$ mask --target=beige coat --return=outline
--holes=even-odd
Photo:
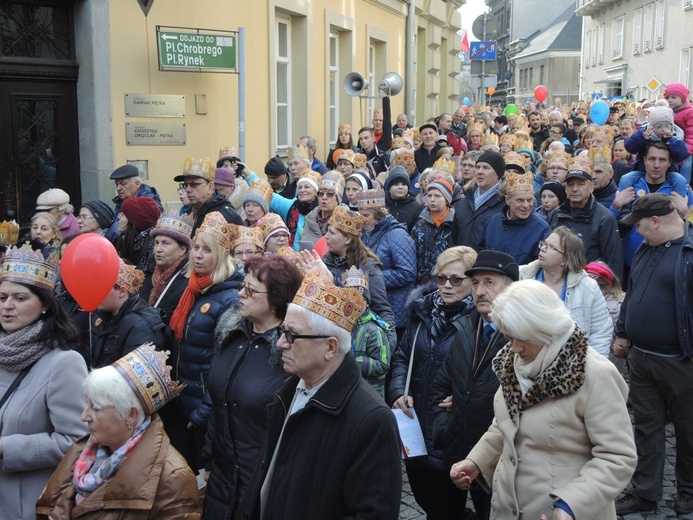
[[[512,354],[507,346],[494,359],[494,369],[502,382],[494,400],[495,419],[490,428],[469,454],[468,458],[474,461],[482,471],[477,480],[487,490],[493,490],[491,518],[500,519],[522,518],[536,520],[544,513],[551,519],[553,502],[561,498],[569,505],[577,519],[616,519],[614,499],[626,486],[635,468],[636,454],[631,424],[626,407],[627,386],[613,364],[588,346],[583,338],[571,359],[557,359],[560,377],[540,385],[542,376],[522,399],[512,367]],[[583,336],[577,328],[564,350],[576,336]]]

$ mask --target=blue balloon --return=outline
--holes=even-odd
[[[591,104],[590,113],[590,118],[592,122],[598,125],[603,125],[607,121],[609,114],[609,105],[603,100],[599,100]]]
[[[462,102],[463,105],[466,106],[470,106],[471,102],[469,98],[467,97],[465,97]]]

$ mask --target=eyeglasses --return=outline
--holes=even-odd
[[[319,196],[317,197],[326,197],[331,198],[336,196],[333,192],[323,191],[318,191],[317,195]]]
[[[323,339],[331,337],[326,335],[314,335],[300,334],[296,334],[289,330],[283,330],[283,334],[289,344],[293,345],[296,339]]]
[[[553,165],[555,166],[551,166],[547,167],[547,171],[568,171],[567,168],[562,167]]]
[[[88,215],[86,215],[78,214],[76,218],[79,220],[86,220],[95,219],[96,217]]]
[[[288,240],[290,237],[290,235],[286,233],[278,233],[274,234],[267,238],[275,238],[278,240]]]
[[[543,249],[548,248],[562,255],[564,254],[564,252],[559,250],[557,247],[544,241],[541,241],[538,243],[539,249]]]
[[[460,277],[456,276],[448,277],[444,275],[436,275],[435,280],[438,285],[444,286],[449,281],[453,287],[459,287],[464,280],[468,279],[468,277]]]
[[[254,251],[234,251],[233,256],[236,258],[253,257],[258,256],[263,253],[261,252],[263,251],[252,250]]]
[[[190,182],[182,182],[178,185],[182,188],[186,188],[187,189],[189,187],[194,189],[201,185],[205,183],[205,181],[192,181]]]
[[[245,292],[249,297],[253,297],[254,294],[267,294],[270,292],[268,291],[262,291],[251,289],[249,285],[248,286],[245,282],[240,285],[240,290],[244,290]]]

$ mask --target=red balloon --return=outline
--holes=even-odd
[[[468,109],[469,108],[465,105],[463,105],[459,108],[465,113],[467,113]]]
[[[326,242],[326,238],[324,236],[318,240],[315,245],[313,249],[322,257],[329,252],[329,249]]]
[[[542,103],[546,100],[548,95],[548,91],[546,87],[542,85],[539,85],[535,88],[534,93],[534,97],[541,103]]]
[[[66,248],[60,261],[61,277],[64,284],[70,294],[84,311],[90,312],[96,309],[116,283],[119,267],[119,257],[113,245],[103,236],[93,233],[85,233],[74,239]]]

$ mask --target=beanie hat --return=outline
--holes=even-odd
[[[655,105],[649,112],[649,122],[651,126],[653,126],[659,123],[668,123],[672,125],[674,124],[673,110],[668,106],[664,100],[659,100]],[[664,101],[664,106],[660,105],[660,101]]]
[[[559,200],[559,204],[562,204],[567,198],[564,186],[561,183],[553,181],[548,181],[543,184],[540,189],[540,198],[542,193],[546,190],[550,191],[556,195]]]
[[[502,178],[505,172],[505,162],[503,157],[500,153],[492,151],[487,151],[478,158],[477,163],[481,162],[489,164],[495,171],[499,179]]]
[[[373,189],[373,184],[370,178],[364,173],[360,171],[354,171],[347,179],[347,181],[352,180],[360,184],[363,191]]]
[[[216,168],[215,172],[214,183],[217,185],[232,187],[235,187],[235,182],[236,176],[234,171],[230,168],[224,167],[219,167],[221,168]]]
[[[191,214],[186,214],[180,215],[175,209],[164,212],[154,228],[150,231],[150,235],[153,239],[158,236],[165,236],[173,239],[179,243],[185,246],[189,249],[192,245],[191,238],[192,229],[194,225],[194,220]]]
[[[155,226],[161,214],[161,210],[153,199],[149,197],[131,197],[124,200],[121,206],[121,210],[125,215],[130,223],[137,229],[141,231],[149,229]]]
[[[269,212],[269,202],[272,200],[273,190],[267,181],[263,179],[256,179],[250,186],[243,199],[243,205],[248,202],[252,202],[258,204],[262,209],[264,213]]]
[[[389,174],[385,183],[385,190],[389,192],[390,187],[395,183],[399,182],[403,182],[408,185],[410,184],[410,178],[403,166],[395,166],[390,169]]]
[[[114,212],[108,204],[100,200],[93,200],[84,203],[82,206],[88,209],[96,219],[101,229],[107,229],[112,223],[114,219]]]
[[[275,156],[271,159],[267,163],[264,168],[266,176],[271,177],[278,177],[282,175],[288,173],[285,165],[280,158]]]
[[[687,88],[685,84],[677,82],[678,83],[672,83],[667,86],[664,93],[665,98],[671,95],[677,96],[685,103],[690,93],[689,89]]]
[[[449,182],[441,178],[439,178],[432,181],[429,185],[427,191],[432,189],[436,189],[440,191],[445,199],[449,205],[452,200],[453,187]]]

